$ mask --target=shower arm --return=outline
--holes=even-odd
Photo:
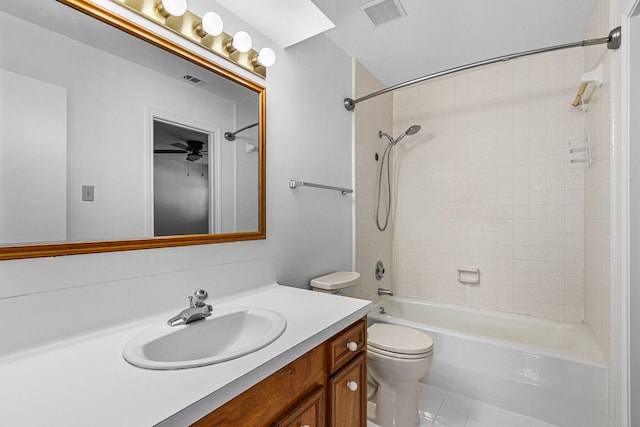
[[[258,126],[259,123],[257,122],[252,124],[251,124],[244,127],[240,129],[235,132],[233,132],[234,135],[248,129]]]
[[[226,132],[225,131],[224,136],[226,140],[231,141],[235,140],[235,135],[245,130],[258,126],[259,122],[255,122],[257,123],[250,124],[234,132]]]
[[[358,103],[362,102],[374,97],[399,89],[415,84],[461,71],[500,62],[504,62],[521,57],[554,51],[577,47],[582,47],[603,44],[607,44],[608,49],[614,50],[620,48],[621,38],[621,27],[617,27],[610,31],[607,37],[585,40],[578,42],[553,46],[506,55],[472,63],[438,72],[407,81],[372,93],[356,99],[349,98],[345,98],[343,102],[345,108],[349,111],[353,111]]]

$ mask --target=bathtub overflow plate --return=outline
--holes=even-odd
[[[384,278],[385,270],[384,266],[382,262],[383,261],[377,261],[375,269],[375,277],[377,281],[383,280],[381,279]]]

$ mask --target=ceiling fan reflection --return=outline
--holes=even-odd
[[[187,154],[186,159],[188,161],[195,162],[193,161],[199,160],[208,153],[204,148],[204,143],[200,141],[194,140],[187,140],[186,145],[180,142],[176,143],[172,143],[171,145],[179,149],[154,149],[154,153],[162,154]]]

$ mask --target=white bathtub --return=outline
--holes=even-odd
[[[607,425],[608,368],[588,331],[583,325],[563,323],[523,316],[397,297],[393,297],[374,306],[369,316],[369,322],[391,323],[413,327],[427,332],[434,339],[434,358],[430,372],[422,381],[432,385],[543,420],[561,427],[603,427]],[[382,306],[386,314],[379,313]]]

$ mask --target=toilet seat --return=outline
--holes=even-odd
[[[428,357],[433,354],[433,339],[425,333],[415,329],[403,326],[379,323],[374,323],[367,329],[368,335],[368,350],[381,355],[402,359],[418,359]]]
[[[412,360],[427,358],[433,355],[433,352],[426,353],[420,354],[413,354],[409,355],[405,354],[388,351],[382,350],[371,346],[367,346],[367,350],[371,353],[374,353],[378,355],[384,356],[395,359]]]

